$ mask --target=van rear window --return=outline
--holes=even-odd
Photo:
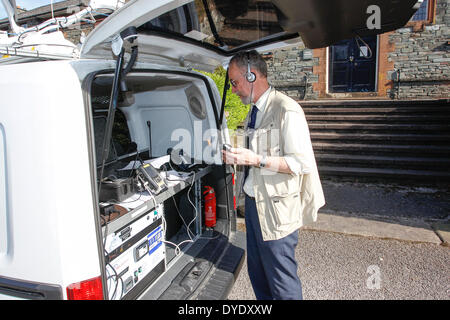
[[[226,53],[236,51],[249,44],[259,44],[274,37],[295,38],[298,34],[286,33],[281,27],[280,20],[284,18],[279,10],[268,0],[249,0],[243,1],[219,0],[201,1],[197,0],[176,8],[145,23],[138,28],[139,33],[151,34],[156,32],[175,37],[193,41]]]

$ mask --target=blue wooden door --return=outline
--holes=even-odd
[[[329,63],[329,92],[370,92],[375,91],[376,68],[377,50],[377,40],[376,36],[362,38],[364,41],[354,39],[344,40],[339,42],[334,45],[330,46]]]

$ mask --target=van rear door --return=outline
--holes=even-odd
[[[359,36],[376,35],[402,27],[419,7],[422,0],[389,1],[381,0],[342,0],[330,2],[323,2],[312,0],[254,0],[234,1],[226,0],[193,1],[185,0],[180,1],[168,0],[154,1],[138,0],[128,2],[125,6],[115,12],[89,34],[81,50],[81,57],[91,58],[98,57],[111,59],[111,41],[122,31],[133,26],[138,29],[139,62],[155,62],[167,65],[183,65],[207,71],[211,71],[219,65],[225,65],[233,54],[241,50],[256,49],[261,52],[304,43],[305,47],[313,48],[326,47],[338,41]],[[374,18],[376,23],[371,23]]]

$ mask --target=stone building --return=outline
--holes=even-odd
[[[359,98],[364,99],[402,99],[445,98],[450,97],[450,0],[424,0],[421,7],[406,26],[398,30],[367,38],[357,38],[341,41],[330,47],[311,50],[302,45],[265,54],[269,66],[270,82],[276,87],[296,99],[302,100]],[[18,21],[20,25],[31,26],[51,18],[51,6],[47,5],[33,10],[18,12]],[[75,43],[79,43],[81,37],[88,34],[96,24],[100,23],[105,18],[97,16],[95,20],[87,21],[68,29],[64,29],[65,37]],[[71,14],[86,7],[90,0],[66,0],[53,4],[54,16],[62,16]],[[8,28],[8,20],[3,18],[0,22],[0,31]],[[243,18],[251,20],[251,15]]]
[[[370,38],[342,41],[330,47],[311,50],[301,46],[272,52],[266,55],[272,84],[297,99],[338,99],[359,98],[363,99],[380,98],[412,99],[433,98],[449,98],[450,91],[450,0],[424,0],[421,7],[405,27]]]

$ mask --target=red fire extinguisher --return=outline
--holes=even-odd
[[[204,206],[205,222],[205,226],[208,227],[214,227],[216,224],[216,201],[215,192],[213,188],[209,186],[205,186],[204,197]]]

